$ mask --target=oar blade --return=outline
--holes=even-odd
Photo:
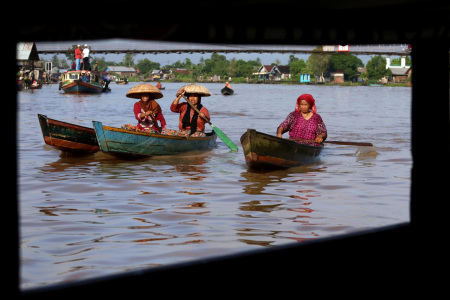
[[[214,131],[221,140],[233,151],[238,151],[238,147],[218,128],[215,126],[210,122],[208,122],[211,126]],[[183,94],[182,96],[193,109],[199,114],[200,114],[200,112]]]
[[[360,156],[373,156],[378,154],[376,145],[372,144],[372,146],[359,146],[355,153],[355,156],[359,157]]]
[[[222,132],[219,128],[212,124],[210,124],[212,128],[219,138],[233,151],[238,151],[238,147]]]

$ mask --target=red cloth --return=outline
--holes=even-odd
[[[295,109],[296,112],[300,113],[300,102],[301,100],[305,100],[310,106],[311,110],[311,112],[315,114],[317,111],[317,107],[316,107],[314,98],[309,94],[304,94],[298,97]]]
[[[134,111],[135,117],[138,121],[138,125],[137,125],[140,130],[143,130],[147,128],[152,128],[157,131],[159,131],[158,130],[150,117],[151,116],[147,116],[143,119],[141,119],[139,115],[144,112],[140,105],[137,101],[134,105]],[[154,117],[156,122],[158,122],[159,121],[161,125],[161,129],[166,127],[166,122],[162,112],[160,112],[155,114]]]
[[[187,109],[187,103],[183,102],[183,103],[176,104],[172,104],[170,108],[172,112],[176,112],[180,113],[179,122],[179,129],[188,131],[190,130],[190,126],[183,128],[182,121],[184,116]],[[197,130],[200,131],[204,131],[205,129],[205,124],[206,122],[203,118],[199,116],[197,120]],[[204,107],[202,107],[200,111],[200,112],[204,113],[207,119],[210,120],[209,111]],[[192,117],[195,111],[195,110],[191,109],[191,114],[190,119],[192,122]]]

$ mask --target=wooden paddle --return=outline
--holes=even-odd
[[[217,135],[230,149],[234,151],[238,151],[238,147],[222,132],[219,128],[214,125],[209,121],[204,118],[203,118],[212,128],[213,130]],[[181,93],[181,95],[192,108],[200,115],[200,111],[183,95]]]
[[[363,142],[357,142],[339,141],[328,141],[326,140],[322,142],[325,143],[342,145],[346,145],[361,146],[366,146],[371,147],[375,146],[371,143]],[[295,139],[291,139],[289,140],[298,141],[311,142],[315,143],[315,141],[313,140]]]
[[[323,141],[323,143],[325,143],[343,145],[358,146],[358,148],[355,154],[357,156],[370,154],[368,153],[376,153],[377,147],[372,143],[362,142],[358,142],[338,141]],[[315,143],[315,141],[314,140],[294,139],[289,139],[295,141],[300,141],[311,142]]]

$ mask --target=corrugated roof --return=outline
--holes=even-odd
[[[389,68],[392,72],[393,75],[406,75],[406,74],[410,68],[408,67],[406,68]]]
[[[113,72],[136,72],[136,69],[134,67],[118,66],[108,66],[107,69],[108,71]]]

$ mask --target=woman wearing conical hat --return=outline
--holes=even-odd
[[[170,108],[172,112],[180,113],[179,122],[179,129],[182,134],[195,137],[204,137],[205,123],[210,121],[209,111],[201,103],[201,98],[212,95],[204,86],[194,84],[190,84],[183,87],[178,91],[177,95]],[[186,96],[191,104],[201,112],[197,113],[188,103],[178,103],[183,94]]]
[[[155,100],[163,97],[162,93],[154,86],[146,83],[137,85],[130,89],[126,96],[130,98],[140,99],[140,101],[136,102],[133,109],[135,117],[138,121],[137,130],[144,131],[160,133],[166,129],[166,122],[164,117],[160,106]],[[158,124],[158,120],[161,125],[160,127]]]

